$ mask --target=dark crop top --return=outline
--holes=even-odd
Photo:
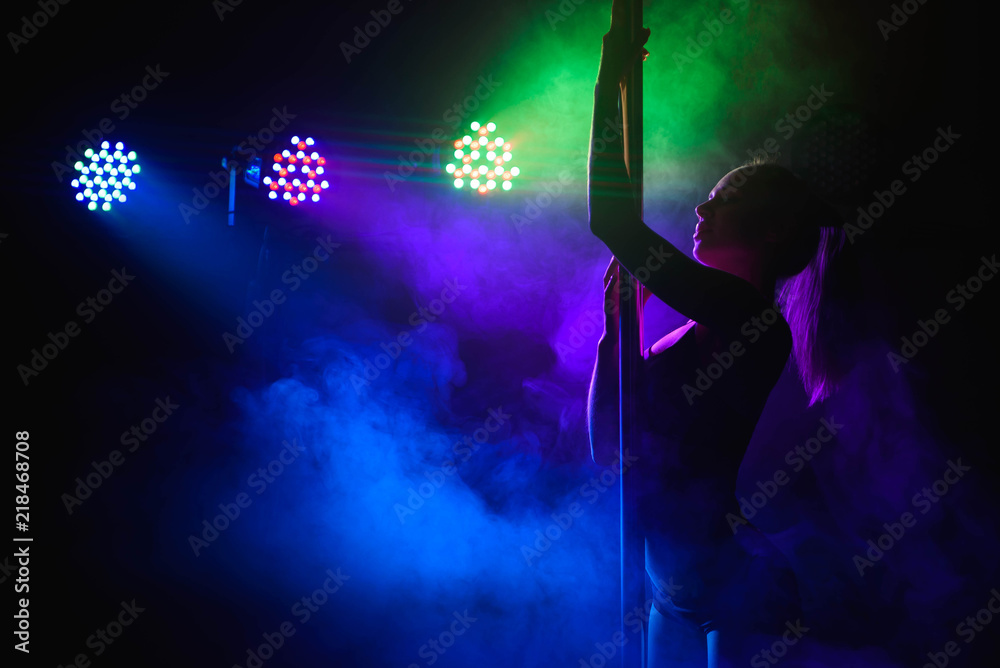
[[[790,342],[778,334],[768,338],[758,331],[756,342],[750,343],[754,330],[747,328],[751,336],[736,338],[744,345],[742,354],[729,357],[722,353],[705,361],[698,350],[696,327],[692,327],[668,348],[643,360],[639,373],[638,418],[641,448],[638,457],[646,463],[639,468],[646,527],[674,536],[680,534],[706,541],[731,532],[725,516],[736,509],[735,495],[736,481],[741,462],[770,391],[782,372],[790,351]],[[733,341],[726,341],[721,345],[728,351]],[[781,319],[776,325],[779,329],[788,327]]]

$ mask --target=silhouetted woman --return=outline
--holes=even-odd
[[[737,476],[744,453],[769,395],[793,350],[811,405],[832,393],[834,379],[815,341],[823,274],[843,241],[837,213],[788,170],[776,165],[746,165],[726,174],[696,208],[693,261],[652,230],[635,213],[620,141],[597,140],[606,120],[616,118],[620,82],[637,58],[645,58],[649,29],[634,37],[615,16],[604,41],[592,126],[589,195],[590,228],[615,255],[605,277],[605,296],[612,299],[618,283],[618,261],[633,274],[642,266],[650,273],[643,286],[690,320],[644,351],[639,380],[640,449],[635,467],[640,488],[639,520],[646,537],[646,569],[659,594],[649,621],[649,667],[698,665],[721,666],[771,665],[759,652],[783,637],[790,656],[799,637],[792,629],[802,619],[794,575],[779,551],[748,521],[732,522],[739,512],[735,497]],[[618,316],[608,313],[591,388],[589,415],[592,453],[597,464],[610,465],[618,455]],[[700,649],[693,653],[676,639],[685,632],[700,634]],[[775,292],[778,279],[784,283],[776,306]],[[791,655],[785,665],[796,665]]]

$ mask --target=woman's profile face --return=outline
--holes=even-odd
[[[745,170],[737,169],[726,174],[711,191],[707,200],[698,205],[695,210],[698,217],[694,235],[694,257],[705,265],[723,269],[734,260],[745,261],[763,250],[763,229],[767,218],[766,211],[770,202],[763,181],[746,175]]]

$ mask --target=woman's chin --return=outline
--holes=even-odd
[[[703,249],[701,250],[696,250],[693,254],[694,258],[702,265],[721,270],[728,271],[726,268],[727,264],[723,258],[718,256],[718,254]]]

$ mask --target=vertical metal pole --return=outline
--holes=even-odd
[[[235,204],[236,180],[236,169],[230,162],[229,167],[229,195],[228,218],[228,226],[234,226]]]
[[[638,519],[638,470],[644,463],[640,461],[625,470],[626,454],[637,456],[639,434],[636,425],[637,379],[638,366],[641,362],[642,341],[641,332],[641,302],[638,282],[633,275],[627,275],[629,290],[623,290],[619,298],[621,432],[619,460],[623,467],[621,477],[621,550],[622,632],[628,640],[622,648],[622,668],[645,668],[645,624],[639,637],[631,637],[624,621],[627,614],[645,605],[645,541]],[[625,158],[634,194],[637,216],[643,217],[642,194],[642,71],[640,58],[625,80],[621,98],[621,109]],[[636,36],[642,27],[642,0],[629,0],[628,4],[629,30]]]

